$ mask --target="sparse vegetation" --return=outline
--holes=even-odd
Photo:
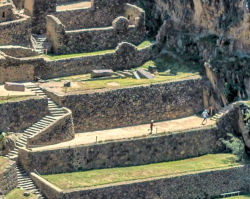
[[[210,154],[204,156],[171,162],[167,162],[151,164],[147,165],[126,167],[96,170],[60,174],[50,175],[44,175],[43,178],[55,185],[64,190],[66,189],[88,187],[127,181],[134,180],[144,179],[183,173],[200,171],[210,169],[225,168],[233,166],[236,166],[240,164],[237,160],[237,156],[230,154]]]
[[[31,198],[35,195],[34,194],[30,194],[30,196],[26,197],[27,196],[23,196],[24,192],[24,190],[17,188],[15,188],[15,189],[9,192],[6,196],[7,199],[26,199]]]
[[[115,49],[113,49],[109,50],[99,51],[87,53],[70,54],[64,55],[58,55],[54,54],[42,55],[46,58],[49,58],[51,60],[55,60],[69,58],[80,57],[85,56],[89,56],[100,55],[110,53],[114,53],[115,51]],[[150,40],[145,40],[145,41],[138,45],[137,48],[140,49],[148,46],[152,44],[154,42]]]
[[[229,134],[227,135],[231,138],[229,140],[221,139],[222,143],[224,143],[228,149],[230,149],[232,153],[233,154],[237,157],[237,161],[242,161],[244,157],[245,151],[244,145],[243,141],[239,138],[231,134]]]
[[[34,96],[7,96],[9,97],[5,96],[0,96],[0,104],[2,104],[8,102],[14,102],[28,99],[36,97]]]
[[[159,73],[154,79],[142,79],[138,80],[133,78],[119,79],[99,80],[91,81],[87,81],[81,82],[81,80],[89,79],[92,76],[89,74],[77,75],[73,76],[58,78],[56,79],[64,80],[68,80],[73,82],[77,82],[77,86],[68,88],[66,92],[74,92],[90,90],[99,89],[106,89],[111,87],[107,84],[113,83],[117,84],[111,88],[116,88],[127,87],[146,84],[151,84],[170,81],[174,81],[191,77],[196,76],[200,74],[201,67],[196,64],[190,63],[183,63],[173,58],[166,56],[162,56],[155,60],[151,60],[145,63],[139,68],[143,68],[148,69],[149,65],[157,66]],[[171,70],[171,75],[167,75],[164,71]],[[62,88],[61,92],[64,92],[65,88]],[[136,70],[137,68],[133,69]]]

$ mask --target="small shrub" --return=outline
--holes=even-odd
[[[227,135],[231,138],[229,140],[221,139],[220,139],[223,144],[225,144],[228,149],[230,149],[232,154],[236,155],[238,159],[237,161],[242,161],[244,158],[245,151],[244,148],[245,150],[244,144],[241,139],[231,134],[229,134]]]

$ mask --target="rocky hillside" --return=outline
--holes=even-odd
[[[217,102],[222,105],[239,98],[243,99],[250,96],[250,85],[249,81],[250,69],[249,55],[250,51],[249,47],[250,41],[250,18],[247,0],[139,0],[139,5],[145,9],[147,16],[147,28],[150,36],[157,32],[156,39],[158,43],[159,49],[163,49],[162,52],[170,54],[181,59],[200,63],[202,67],[205,65],[204,70],[206,69],[207,77],[211,80],[211,84],[218,98]]]

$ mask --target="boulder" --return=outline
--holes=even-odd
[[[140,69],[139,68],[137,72],[141,79],[142,78],[152,79],[155,77],[148,72],[141,68]]]
[[[25,86],[24,85],[20,83],[6,82],[5,81],[5,86],[3,87],[7,90],[12,91],[19,91],[24,92],[25,90]]]
[[[149,72],[153,74],[157,72],[157,67],[155,66],[149,66],[148,69]]]
[[[91,74],[91,78],[102,77],[112,76],[114,74],[113,70],[109,69],[104,69],[102,70],[92,70]]]

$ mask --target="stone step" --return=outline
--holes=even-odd
[[[12,151],[7,154],[10,156],[18,155],[18,152],[16,151]]]
[[[38,125],[42,124],[40,125],[46,125],[47,127],[50,123],[50,122],[43,120],[45,121],[41,121],[36,124],[40,124]]]
[[[37,125],[36,123],[31,126],[32,127],[36,128],[40,130],[46,127],[45,125]]]
[[[36,127],[30,126],[32,127],[27,128],[29,129],[39,131],[40,129]]]
[[[17,147],[22,148],[26,146],[26,143],[19,142],[15,143],[17,144]]]
[[[51,123],[55,121],[57,119],[46,117],[44,117],[43,120],[44,121],[50,122]]]

